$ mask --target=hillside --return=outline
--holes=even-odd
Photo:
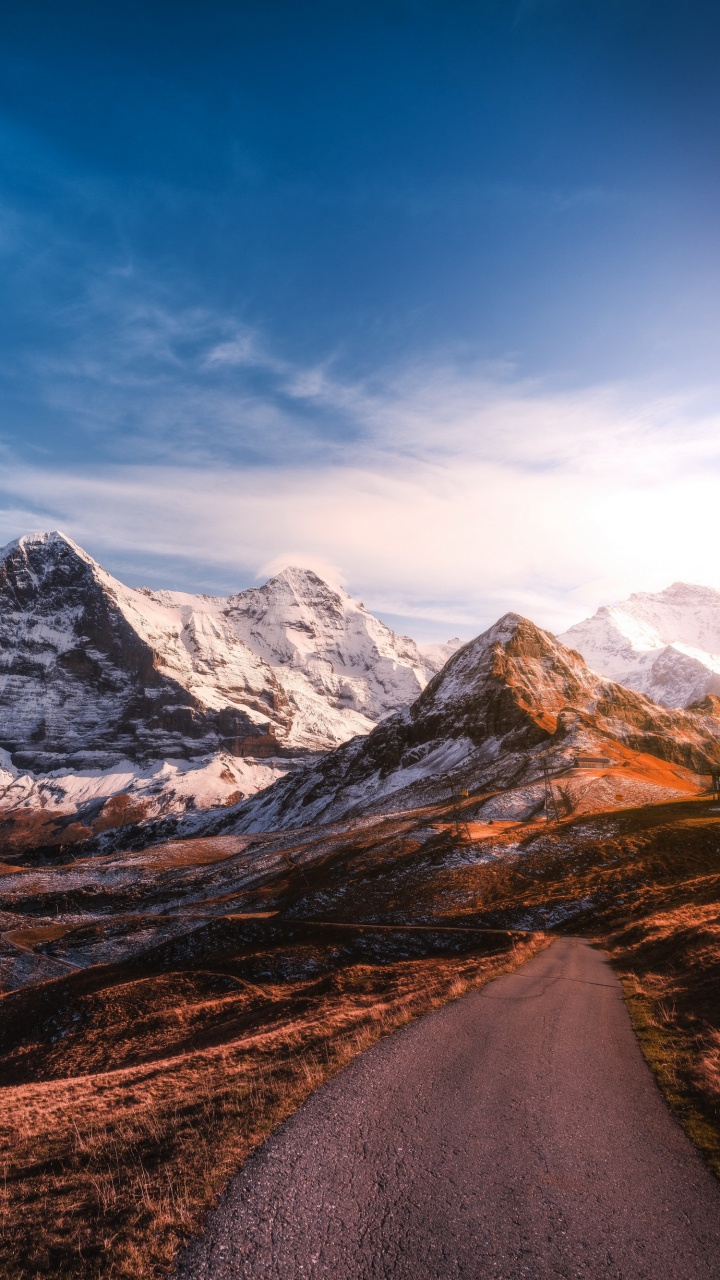
[[[8,1157],[4,1176],[12,1223],[0,1241],[3,1267],[20,1280],[46,1273],[81,1280],[125,1280],[169,1265],[176,1248],[247,1154],[309,1091],[383,1034],[520,962],[550,940],[538,931],[568,928],[606,946],[620,971],[645,1051],[673,1105],[710,1160],[720,1169],[720,1030],[716,994],[720,960],[720,820],[715,803],[698,799],[605,812],[582,812],[563,821],[484,824],[473,819],[483,796],[464,797],[459,815],[453,803],[323,828],[176,842],[128,854],[75,860],[52,868],[2,869],[0,1062],[7,1085],[3,1125]]]
[[[720,760],[720,703],[712,697],[693,710],[669,710],[592,672],[579,655],[519,615],[508,614],[481,636],[457,651],[411,706],[387,718],[365,738],[352,741],[239,806],[224,824],[239,831],[279,829],[358,817],[366,813],[405,809],[447,800],[449,788],[489,794],[478,813],[479,819],[528,818],[543,805],[543,769],[574,774],[568,795],[578,786],[574,765],[600,757],[611,768],[615,802],[636,802],[697,791],[699,774],[707,775]]]

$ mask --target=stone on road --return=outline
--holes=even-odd
[[[378,1044],[322,1088],[250,1158],[210,1218],[206,1234],[183,1251],[177,1274],[184,1280],[552,1280],[720,1280],[720,1188],[665,1105],[638,1048],[615,975],[600,953],[579,939],[561,939],[516,971],[424,1018]]]

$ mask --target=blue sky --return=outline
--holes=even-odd
[[[404,0],[276,3],[28,2],[4,9],[0,22],[0,265],[2,288],[0,379],[0,537],[61,526],[126,582],[226,591],[242,587],[293,559],[340,579],[382,615],[422,638],[470,635],[509,607],[557,627],[632,589],[659,589],[677,577],[720,585],[714,554],[720,438],[720,166],[720,6],[646,0]]]

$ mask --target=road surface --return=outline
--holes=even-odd
[[[418,1021],[377,1045],[317,1092],[246,1164],[209,1220],[207,1234],[184,1251],[177,1274],[182,1280],[667,1280],[720,1280],[720,1188],[666,1107],[641,1056],[614,975],[601,954],[579,939],[560,939],[517,971]]]

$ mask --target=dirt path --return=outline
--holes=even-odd
[[[177,1274],[185,1280],[553,1280],[720,1280],[720,1189],[665,1106],[638,1049],[614,974],[599,952],[577,939],[561,939],[516,972],[430,1015],[377,1045],[324,1087],[250,1159],[209,1221],[207,1234],[183,1253]]]

